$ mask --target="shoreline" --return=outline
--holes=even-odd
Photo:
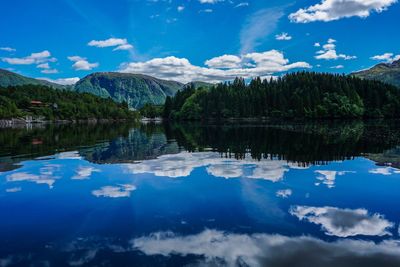
[[[39,119],[27,120],[23,118],[12,118],[10,119],[0,119],[0,128],[19,127],[24,127],[36,125],[36,126],[40,126],[52,124],[60,125],[63,124],[90,124],[103,123],[124,122],[130,122],[135,120],[119,119],[97,119],[93,118],[91,119],[69,120],[43,120]]]

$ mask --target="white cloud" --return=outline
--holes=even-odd
[[[342,239],[332,242],[323,241],[319,239],[305,236],[297,237],[288,237],[276,234],[239,234],[207,229],[200,233],[191,235],[181,236],[171,232],[157,232],[150,235],[133,239],[131,243],[133,248],[149,256],[160,256],[169,257],[174,255],[183,256],[197,256],[196,266],[252,266],[256,267],[267,266],[281,267],[286,266],[322,266],[326,267],[345,266],[354,266],[354,262],[359,266],[381,266],[400,266],[400,242],[396,240],[387,240],[380,243],[360,240]]]
[[[58,70],[56,69],[45,69],[41,70],[41,73],[48,74],[57,74],[58,72]]]
[[[381,55],[376,55],[370,58],[370,59],[380,61],[384,61],[390,63],[394,61],[396,61],[400,59],[400,55],[395,55],[392,53],[385,53]]]
[[[15,52],[16,50],[16,49],[9,47],[0,47],[0,50],[8,52]]]
[[[44,63],[37,65],[37,68],[46,69],[50,69],[49,63]]]
[[[117,47],[113,49],[113,51],[124,50],[129,50],[133,49],[133,46],[130,44],[126,44],[118,46]]]
[[[334,60],[341,59],[348,60],[354,59],[358,58],[355,56],[351,56],[343,54],[338,54],[336,50],[336,40],[329,38],[326,44],[322,45],[322,50],[317,51],[316,54],[315,58],[321,60]],[[317,47],[319,46],[313,45]],[[319,43],[316,44],[320,45]]]
[[[136,190],[136,187],[132,185],[126,184],[122,185],[116,186],[105,186],[97,190],[92,191],[92,194],[97,197],[102,197],[117,198],[128,197],[130,196],[132,191]]]
[[[319,207],[295,206],[290,209],[290,213],[295,216],[300,220],[304,220],[321,226],[327,235],[342,237],[357,236],[357,235],[378,236],[391,235],[388,229],[392,228],[394,224],[385,219],[382,215],[376,213],[371,215],[366,209],[342,209],[334,207]]]
[[[71,56],[67,58],[74,63],[72,66],[74,70],[91,70],[99,66],[99,63],[91,63],[86,60],[88,59],[78,56]]]
[[[93,172],[100,172],[100,170],[95,168],[91,166],[81,166],[76,170],[76,174],[70,179],[78,180],[82,180],[89,179]]]
[[[16,65],[25,65],[40,64],[48,62],[54,62],[58,59],[51,57],[51,53],[46,50],[41,52],[36,53],[32,53],[31,55],[21,58],[14,57],[12,58],[6,57],[1,60],[9,64]]]
[[[307,23],[317,21],[323,21],[325,22],[337,20],[344,18],[355,17],[366,18],[373,12],[377,12],[379,13],[386,10],[388,7],[397,2],[397,0],[328,0],[322,0],[320,3],[303,9],[303,8],[289,15],[289,19],[293,22],[298,23]]]
[[[288,33],[284,32],[275,36],[276,40],[283,40],[281,41],[286,40],[290,40],[292,39],[292,35],[291,37]]]
[[[200,13],[212,13],[213,11],[214,10],[209,8],[207,9],[203,9],[198,12]]]
[[[249,16],[246,21],[243,25],[240,33],[240,37],[241,53],[253,52],[255,48],[259,46],[265,39],[268,35],[275,31],[279,19],[283,17],[284,13],[282,8],[267,8],[254,13]]]
[[[342,69],[345,67],[342,65],[338,65],[330,67],[332,69]]]
[[[110,38],[106,40],[93,40],[88,43],[89,46],[93,46],[101,48],[108,47],[123,45],[127,43],[127,39],[111,38]]]
[[[249,3],[247,2],[242,2],[240,3],[235,6],[235,8],[244,7],[250,6],[249,5]]]
[[[392,53],[385,53],[381,55],[378,55],[371,57],[371,59],[376,60],[390,61],[392,58],[394,54]]]
[[[112,50],[114,51],[121,50],[129,50],[133,49],[133,46],[132,45],[128,43],[127,39],[114,38],[110,38],[106,40],[93,40],[88,43],[89,46],[92,46],[100,48],[111,47],[116,47]]]
[[[214,3],[225,1],[223,0],[200,0],[198,1],[202,4],[216,4]]]
[[[206,61],[205,64],[206,65],[211,68],[236,68],[240,67],[242,60],[240,57],[233,55],[224,55],[222,56],[216,57]]]
[[[237,77],[249,78],[256,77],[268,77],[275,73],[283,72],[298,68],[312,68],[307,62],[297,62],[289,64],[289,60],[285,58],[282,52],[275,50],[271,50],[261,53],[250,53],[239,56],[231,55],[225,55],[208,60],[204,63],[210,68],[192,65],[186,58],[177,58],[172,56],[164,58],[157,58],[144,62],[136,62],[123,64],[120,69],[121,72],[148,74],[163,79],[170,79],[182,82],[184,83],[199,80],[210,82],[219,82],[233,79]]]
[[[185,7],[183,6],[178,6],[177,9],[178,12],[180,12],[184,11]]]
[[[292,195],[292,190],[290,189],[285,189],[283,190],[279,190],[276,192],[276,196],[283,198],[287,198]]]
[[[321,45],[321,44],[317,42],[317,43],[314,44],[314,47],[320,47]]]
[[[45,80],[50,82],[62,85],[72,85],[76,83],[81,79],[77,77],[72,77],[74,78],[64,78],[54,79],[44,78],[40,78],[41,80]]]

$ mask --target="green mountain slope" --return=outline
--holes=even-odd
[[[186,84],[185,83],[185,87],[189,87],[192,86],[196,89],[203,88],[209,88],[213,86],[214,86],[214,84],[200,81],[192,81],[194,82],[190,82]]]
[[[367,70],[360,71],[352,74],[353,75],[364,79],[377,80],[391,84],[400,87],[400,60],[389,63],[382,63],[375,66]]]
[[[147,103],[159,105],[164,103],[166,96],[173,96],[176,92],[185,86],[179,82],[162,80],[149,76],[138,74],[107,72],[102,73],[93,73],[81,79],[75,86],[75,90],[78,92],[85,92],[94,94],[103,97],[109,97],[118,102],[126,101],[131,108],[139,108]]]
[[[73,87],[69,86],[66,86],[53,83],[43,80],[36,79],[23,76],[13,72],[2,69],[0,69],[0,87],[17,86],[30,84],[35,85],[43,85],[55,88],[56,89],[70,89]]]

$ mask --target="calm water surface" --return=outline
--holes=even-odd
[[[208,125],[184,124],[162,125],[108,125],[50,126],[28,129],[0,129],[0,266],[294,266],[400,266],[400,123],[395,121],[374,121],[341,123],[277,123],[266,125]]]

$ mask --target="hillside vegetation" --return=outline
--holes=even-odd
[[[275,80],[263,80],[257,78],[246,84],[244,79],[238,78],[231,83],[220,84],[210,89],[196,89],[192,87],[179,92],[173,97],[167,97],[164,109],[164,117],[169,119],[186,120],[194,120],[240,118],[269,117],[304,118],[346,118],[367,117],[371,118],[378,117],[399,117],[400,111],[400,90],[394,86],[376,81],[365,80],[350,76],[315,73],[311,72],[299,72],[286,75]]]
[[[12,86],[5,88],[0,86],[0,119],[5,119],[21,117],[28,115],[39,117],[41,116],[48,120],[67,120],[90,119],[134,119],[138,117],[137,113],[129,110],[127,103],[117,103],[110,99],[106,99],[95,96],[91,94],[83,93],[79,93],[62,90],[55,90],[47,86],[35,85],[24,85],[22,86]]]
[[[73,86],[66,86],[54,83],[49,82],[44,80],[36,79],[23,76],[13,72],[2,69],[0,69],[0,87],[16,86],[32,84],[30,85],[39,85],[51,87],[55,89],[69,90],[73,90]]]

